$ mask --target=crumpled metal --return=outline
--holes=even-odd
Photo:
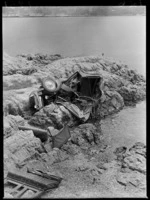
[[[87,108],[85,111],[79,109],[77,105],[76,107],[76,105],[69,102],[56,102],[62,104],[65,108],[69,110],[73,115],[80,119],[84,122],[87,121],[90,115],[92,108],[92,106]]]

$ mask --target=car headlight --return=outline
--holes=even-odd
[[[56,85],[55,82],[54,82],[51,80],[46,80],[45,83],[45,87],[46,85],[47,89],[51,90],[55,90],[56,89]]]

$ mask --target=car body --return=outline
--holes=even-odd
[[[93,108],[97,108],[96,107],[100,102],[101,98],[103,94],[102,86],[103,84],[103,79],[100,75],[96,74],[91,74],[81,71],[79,72],[77,71],[68,78],[68,79],[61,81],[52,77],[49,77],[45,78],[41,81],[41,85],[39,89],[38,90],[31,93],[29,98],[30,104],[31,107],[36,110],[39,110],[45,106],[48,105],[53,102],[53,103],[60,104],[67,108],[73,115],[82,120],[85,121],[87,120],[92,112]]]

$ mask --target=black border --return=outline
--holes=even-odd
[[[106,0],[102,0],[98,1],[101,3],[100,5],[96,3],[95,5],[94,5],[94,1],[92,1],[92,4],[87,3],[77,3],[77,1],[73,2],[74,1],[70,1],[68,5],[67,1],[66,4],[64,1],[59,3],[55,0],[56,1],[44,0],[35,1],[31,0],[3,0],[4,1],[1,1],[2,5],[1,10],[1,17],[2,15],[2,7],[16,6],[18,7],[19,6],[106,6],[124,6],[128,5],[135,6],[146,6],[146,66],[148,66],[147,52],[148,42],[148,36],[147,38],[148,32],[147,26],[148,16],[148,7],[146,1],[147,0],[126,0],[114,1],[106,2]],[[149,173],[148,158],[147,161],[147,197],[150,197],[148,187],[149,185],[148,180],[150,176],[149,177]],[[2,137],[1,141],[3,141],[3,120],[2,118],[1,123],[1,137]],[[149,148],[148,145],[148,133],[147,136],[147,144],[146,142],[147,148],[147,157],[148,155]],[[148,80],[148,72],[148,67],[146,67],[146,80]],[[1,91],[2,102],[1,105],[3,105],[3,89],[2,87]],[[3,66],[3,44],[2,46],[2,59],[1,65],[2,67]],[[3,142],[2,143],[1,147],[2,157],[2,161],[3,159]],[[147,82],[147,95],[146,100],[148,103],[148,81]],[[3,177],[3,165],[1,163],[2,171],[1,169],[2,176],[0,177]],[[2,195],[2,199],[3,197],[3,189],[1,187]],[[3,71],[2,68],[1,66],[1,73],[1,75]],[[148,104],[146,102],[146,106],[148,109]],[[146,127],[147,129],[148,125],[147,127],[148,120],[147,120]],[[147,111],[147,119],[148,119],[148,110]],[[1,178],[2,183],[3,185],[3,178]],[[1,116],[3,117],[3,110]],[[1,86],[2,86],[3,82],[0,83],[2,83]],[[147,198],[143,198],[141,199],[145,199]],[[1,109],[3,109],[2,106]]]

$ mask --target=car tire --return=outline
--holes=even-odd
[[[42,81],[42,87],[43,87],[45,91],[52,93],[53,92],[57,92],[60,88],[62,83],[60,82],[62,81],[56,80],[55,79],[51,77],[46,77],[48,78],[44,78]],[[56,86],[49,88],[51,87],[48,87],[47,83],[49,82],[50,83],[51,81],[51,85],[53,84]]]

